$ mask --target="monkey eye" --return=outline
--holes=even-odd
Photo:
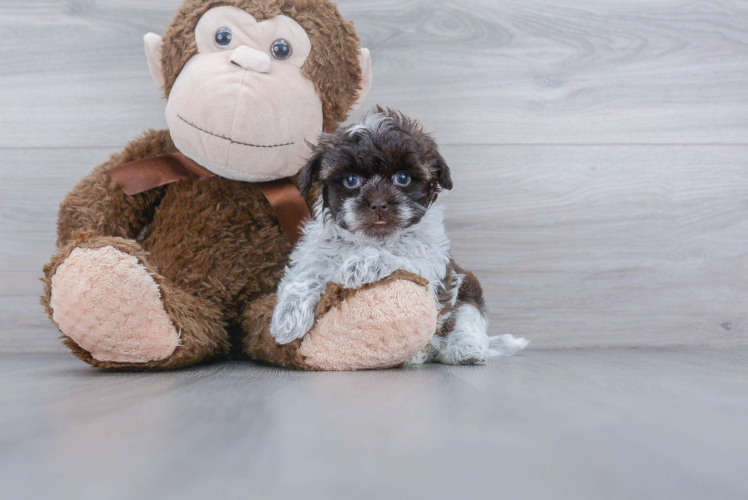
[[[233,34],[230,28],[226,27],[220,27],[216,33],[215,38],[216,44],[221,48],[225,48],[229,46],[233,38]]]
[[[347,188],[351,189],[355,188],[359,186],[361,182],[358,176],[354,174],[349,174],[344,180],[344,184]]]
[[[290,57],[292,52],[292,48],[290,43],[284,39],[277,39],[272,43],[271,48],[271,53],[275,59],[284,60]]]
[[[410,184],[411,180],[411,176],[404,172],[399,172],[394,176],[394,180],[395,184],[402,186],[406,186]]]

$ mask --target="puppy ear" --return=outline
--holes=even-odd
[[[453,186],[450,170],[440,151],[438,146],[432,135],[423,131],[422,125],[416,120],[412,120],[400,113],[388,110],[388,112],[393,113],[398,117],[400,126],[416,140],[418,144],[420,157],[423,162],[428,165],[431,173],[441,189],[447,190],[451,190]],[[432,187],[436,190],[436,184]]]
[[[450,170],[443,157],[438,153],[435,165],[435,174],[438,183],[443,189],[447,190],[451,190],[453,187]]]
[[[302,196],[306,198],[313,184],[319,180],[319,176],[325,151],[317,147],[313,155],[299,173],[298,178],[298,186]]]

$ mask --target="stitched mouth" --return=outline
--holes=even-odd
[[[214,133],[201,128],[185,119],[181,115],[177,115],[178,118],[188,125],[203,133],[225,140],[230,141],[230,143],[235,144],[251,147],[260,148],[273,148],[287,146],[295,144],[294,142],[285,143],[281,144],[267,145],[260,145],[242,142],[234,140],[228,137],[223,136],[219,134]]]

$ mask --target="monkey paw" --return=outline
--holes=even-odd
[[[385,368],[397,366],[409,360],[429,343],[435,332],[437,315],[436,304],[423,279],[409,273],[399,271],[381,282],[355,290],[344,289],[338,285],[331,285],[323,296],[317,309],[318,321],[312,330],[305,336],[300,348],[300,352],[308,365],[320,370],[352,370]]]
[[[163,306],[159,286],[135,256],[119,251],[110,245],[98,248],[76,248],[58,268],[51,280],[50,306],[53,312],[53,318],[63,333],[88,352],[97,360],[124,363],[143,363],[163,360],[172,355],[179,343],[179,336]]]

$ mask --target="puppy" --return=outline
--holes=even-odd
[[[313,184],[322,189],[312,219],[305,229],[305,235],[291,255],[289,266],[278,288],[278,301],[271,324],[271,333],[279,343],[286,344],[302,337],[313,327],[316,304],[330,280],[351,289],[378,281],[401,269],[424,277],[439,307],[437,329],[431,343],[412,359],[411,363],[434,361],[449,364],[479,364],[496,355],[512,355],[526,346],[527,341],[507,335],[489,337],[482,288],[475,275],[456,264],[450,254],[450,243],[445,232],[443,207],[436,202],[439,193],[453,187],[449,169],[432,137],[424,132],[419,123],[397,112],[377,107],[376,111],[361,122],[322,137],[299,177],[300,191],[306,196]]]

